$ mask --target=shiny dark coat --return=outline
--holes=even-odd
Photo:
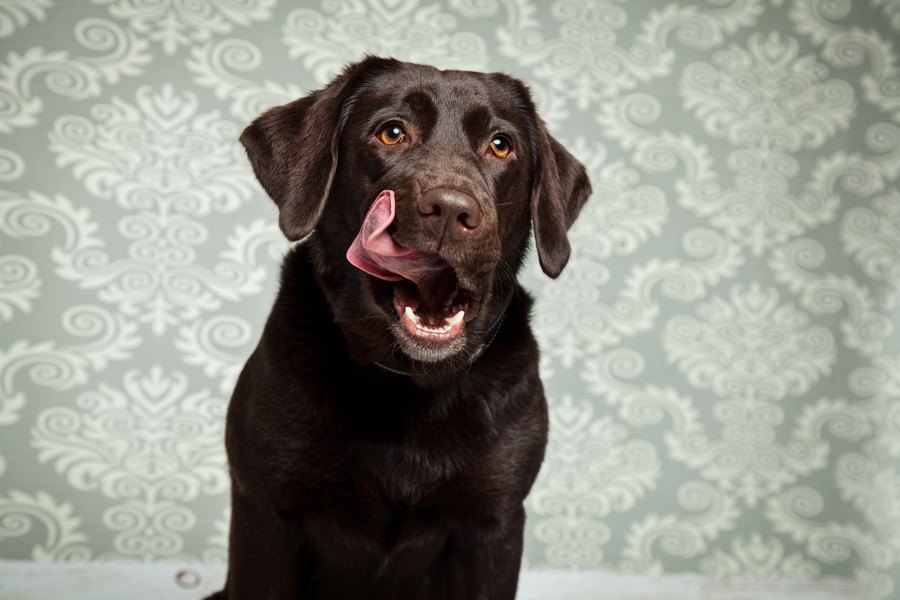
[[[210,598],[236,600],[324,599],[513,600],[516,590],[525,517],[523,502],[540,468],[547,439],[547,409],[538,372],[538,350],[528,324],[531,300],[515,280],[533,224],[541,267],[555,278],[570,255],[566,234],[591,190],[583,167],[546,131],[523,84],[507,75],[451,71],[371,57],[350,66],[324,89],[259,116],[241,136],[258,179],[280,209],[280,225],[289,239],[306,238],[284,258],[280,290],[258,346],[241,372],[227,415],[226,442],[232,479],[232,514],[227,587]],[[353,268],[343,257],[373,199],[383,188],[397,191],[396,240],[404,245],[440,254],[481,300],[480,313],[465,327],[465,348],[438,361],[400,346],[392,333],[391,285]],[[463,190],[478,203],[484,216],[477,236],[457,242],[435,239],[414,209],[416,199],[434,184]],[[383,147],[372,141],[380,122],[398,117],[409,130],[412,143],[401,149]],[[498,125],[513,139],[514,154],[501,161],[483,152]],[[387,362],[407,375],[388,371],[374,362]],[[481,354],[476,354],[492,332],[497,334]]]

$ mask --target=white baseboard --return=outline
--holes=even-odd
[[[791,581],[769,581],[725,580],[693,575],[671,575],[652,578],[615,575],[593,572],[573,572],[536,570],[523,572],[517,600],[866,600],[859,584],[845,580]],[[84,564],[36,563],[20,561],[0,561],[0,600],[197,600],[219,589],[224,578],[224,567],[147,564]]]

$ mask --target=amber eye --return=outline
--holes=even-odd
[[[490,148],[494,155],[499,158],[504,158],[511,152],[511,145],[509,141],[505,136],[498,135],[491,141]]]
[[[389,124],[380,130],[378,136],[381,142],[387,145],[393,145],[402,141],[405,137],[405,132],[398,124]]]

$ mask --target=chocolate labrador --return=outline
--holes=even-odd
[[[584,167],[544,128],[524,83],[505,74],[446,70],[369,56],[347,68],[324,88],[258,116],[240,136],[259,182],[279,207],[279,225],[289,240],[302,240],[284,258],[279,292],[258,345],[240,375],[227,413],[226,440],[232,483],[232,512],[227,583],[213,598],[235,600],[438,600],[512,600],[516,593],[525,518],[523,503],[543,460],[548,425],[547,408],[538,372],[538,349],[528,324],[532,301],[516,280],[533,229],[541,268],[557,278],[571,254],[566,233],[591,191]]]

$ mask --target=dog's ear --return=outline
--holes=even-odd
[[[558,277],[568,261],[571,249],[567,236],[567,232],[591,193],[591,185],[584,166],[567,151],[565,147],[548,133],[546,126],[540,118],[536,118],[537,136],[536,164],[531,199],[531,214],[539,260],[543,271],[552,278]]]
[[[347,66],[342,73],[323,88],[295,101],[269,109],[253,121],[240,136],[255,174],[262,186],[279,208],[279,227],[290,241],[301,239],[314,229],[323,211],[337,167],[340,136],[356,91],[362,84],[379,73],[402,64],[398,60],[368,56],[359,62]]]

